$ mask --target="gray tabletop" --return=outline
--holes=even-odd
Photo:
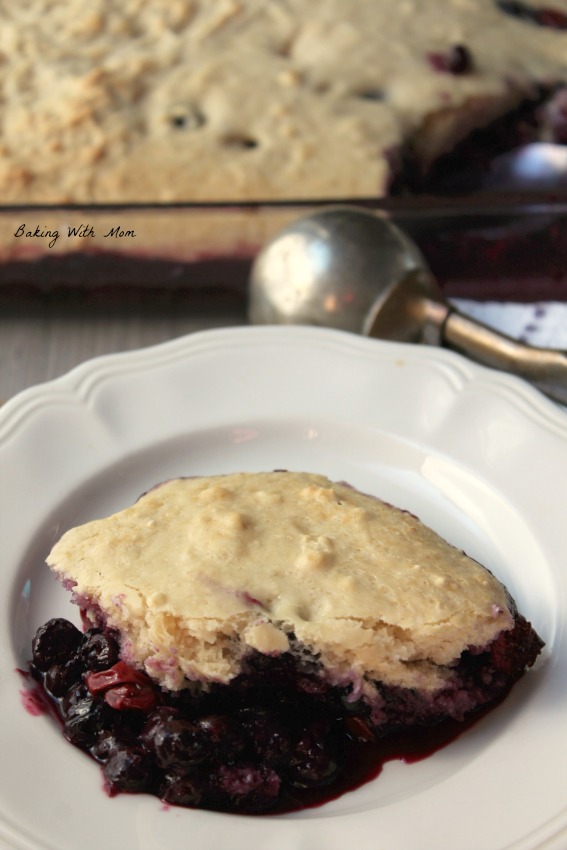
[[[227,327],[247,324],[245,297],[218,300],[214,295],[204,304],[172,296],[165,296],[159,301],[124,297],[124,292],[119,299],[108,297],[93,302],[87,297],[67,294],[63,297],[51,297],[15,303],[3,303],[0,297],[0,403],[28,387],[62,375],[78,364],[95,356],[145,347],[203,329]],[[455,306],[467,315],[535,346],[567,349],[567,303],[552,302],[520,303],[469,301],[454,299]]]
[[[109,305],[103,308],[72,304],[56,299],[44,303],[3,306],[0,312],[0,404],[27,387],[62,375],[78,364],[94,356],[145,347],[202,329],[246,324],[246,312],[243,306],[197,308],[193,305],[161,305],[154,309],[147,306]]]

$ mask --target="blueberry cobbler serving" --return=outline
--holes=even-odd
[[[83,631],[65,619],[54,618],[38,629],[33,641],[31,671],[62,724],[64,737],[99,761],[108,793],[145,792],[181,806],[251,814],[282,812],[325,802],[377,775],[385,759],[419,757],[455,736],[469,722],[499,702],[541,652],[543,642],[517,609],[505,588],[488,570],[445,541],[410,513],[317,474],[277,471],[174,479],[154,487],[126,510],[67,531],[49,554],[48,563],[82,610]]]

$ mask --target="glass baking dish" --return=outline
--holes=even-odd
[[[14,303],[73,292],[89,303],[118,303],[122,299],[152,302],[172,294],[186,302],[208,305],[238,303],[245,301],[250,264],[260,247],[288,222],[322,207],[353,203],[387,214],[416,241],[447,297],[525,301],[553,300],[567,301],[567,192],[485,192],[467,197],[442,197],[420,196],[377,199],[231,204],[0,207],[0,301]]]

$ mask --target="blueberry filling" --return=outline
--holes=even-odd
[[[470,649],[463,654],[444,690],[433,695],[412,690],[378,685],[375,699],[355,698],[352,687],[332,685],[323,676],[316,659],[290,652],[272,658],[254,652],[246,659],[241,673],[228,685],[213,684],[206,688],[193,684],[178,692],[162,691],[147,675],[120,660],[118,635],[107,629],[91,629],[83,634],[66,620],[52,619],[38,630],[32,644],[31,673],[52,704],[68,741],[91,755],[100,764],[109,795],[121,792],[152,794],[173,805],[239,813],[256,814],[290,811],[330,800],[378,775],[385,761],[396,758],[412,761],[451,741],[464,728],[503,697],[541,651],[542,643],[529,624],[518,614],[514,630],[502,633],[489,649]]]
[[[536,8],[520,0],[495,0],[497,7],[503,12],[526,22],[553,29],[562,30],[567,29],[567,14],[552,7]]]
[[[434,70],[443,73],[449,73],[455,75],[461,75],[472,71],[473,67],[472,55],[467,47],[462,45],[455,45],[445,52],[433,52],[428,54],[428,61]]]
[[[559,144],[567,143],[567,89],[563,84],[555,87],[543,87],[532,96],[525,99],[511,112],[470,133],[449,152],[441,156],[424,172],[411,149],[406,150],[396,169],[397,173],[391,187],[391,194],[396,195],[407,193],[459,194],[471,192],[483,188],[499,158],[509,152],[538,141],[549,141]]]

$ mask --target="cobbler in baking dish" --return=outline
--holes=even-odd
[[[414,0],[279,0],[194,0],[190,3],[129,0],[68,0],[64,7],[49,0],[30,0],[25,4],[7,4],[3,17],[2,65],[9,83],[2,92],[2,125],[0,145],[0,191],[4,203],[161,203],[374,197],[389,195],[393,181],[407,185],[408,170],[422,179],[440,158],[472,133],[510,115],[520,136],[527,128],[542,138],[565,141],[565,86],[567,82],[567,0],[444,0],[443,4]],[[528,123],[522,119],[525,106],[532,112]],[[498,147],[502,136],[493,133],[493,146]]]
[[[124,511],[67,531],[49,554],[48,562],[82,609],[85,631],[58,617],[38,629],[33,642],[32,670],[60,717],[65,737],[100,762],[108,791],[149,792],[173,804],[252,814],[287,811],[328,800],[376,775],[384,761],[395,756],[416,757],[451,739],[474,718],[500,701],[538,656],[544,644],[516,607],[506,589],[489,571],[437,535],[412,514],[321,475],[280,471],[175,479],[155,487]]]

